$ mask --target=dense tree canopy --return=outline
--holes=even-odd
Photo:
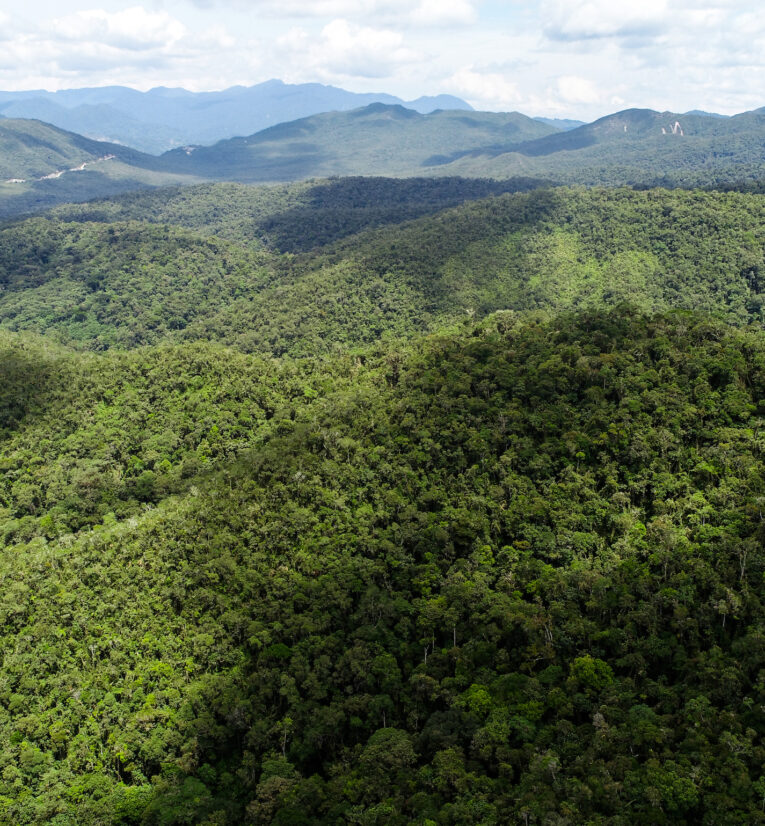
[[[219,206],[214,234],[203,225],[216,190],[201,189],[199,202],[167,201],[167,216],[152,222],[133,199],[74,208],[0,228],[0,823],[15,826],[308,825],[535,826],[765,823],[765,593],[765,337],[761,319],[762,203],[759,194],[610,190],[557,190],[495,196],[395,225],[368,214],[362,181],[323,194],[357,203],[363,234],[316,230],[316,243],[295,254],[248,225],[246,192]],[[271,192],[256,221],[275,220],[296,239],[295,192]],[[321,206],[301,201],[298,213],[321,222]]]
[[[166,207],[166,221],[177,220],[187,228],[143,221],[155,201],[143,212],[129,201],[61,210],[61,217],[36,218],[0,228],[0,326],[16,331],[29,330],[89,349],[123,348],[166,341],[215,340],[248,352],[301,356],[369,344],[385,336],[407,336],[459,322],[469,313],[481,317],[500,309],[556,311],[631,302],[648,311],[680,307],[719,314],[735,324],[762,321],[764,199],[756,194],[647,190],[542,190],[489,197],[410,221],[343,237],[344,213],[355,212],[361,225],[389,221],[398,198],[413,209],[432,211],[439,198],[456,197],[461,185],[433,190],[425,186],[422,202],[410,191],[374,179],[369,185],[372,193],[387,193],[387,206],[373,209],[360,181],[309,189],[317,203],[306,203],[306,193],[265,190],[259,212],[253,218],[253,192],[201,189],[198,202],[181,189]],[[302,234],[314,249],[293,255],[294,239]],[[216,229],[216,237],[197,231],[208,219]],[[107,222],[112,213],[132,220]],[[216,194],[224,203],[213,210]]]
[[[4,818],[13,823],[358,822],[503,823],[511,811],[519,822],[750,823],[761,817],[762,715],[762,443],[765,344],[761,336],[690,315],[648,317],[629,309],[522,323],[504,313],[451,335],[330,361],[277,368],[207,346],[93,358],[75,388],[60,360],[74,368],[82,357],[49,353],[36,398],[12,413],[5,505],[8,513],[4,581]],[[4,340],[15,359],[46,363],[34,341]],[[116,423],[147,422],[145,430],[115,437],[106,429],[110,409]],[[33,447],[43,429],[59,452],[59,468]]]

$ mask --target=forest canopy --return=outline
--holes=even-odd
[[[444,186],[355,179],[257,191],[222,184],[71,206],[0,227],[0,632],[0,823],[16,826],[315,824],[462,826],[601,824],[753,824],[765,822],[765,634],[762,627],[765,568],[765,334],[762,329],[763,201],[758,193],[572,188],[503,192],[479,182]]]

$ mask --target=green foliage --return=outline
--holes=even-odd
[[[0,228],[0,327],[42,333],[87,349],[123,348],[168,341],[213,340],[250,352],[303,356],[367,345],[385,337],[409,336],[501,310],[564,310],[617,305],[626,300],[647,311],[682,308],[714,313],[736,324],[762,321],[765,287],[763,252],[764,201],[761,195],[654,190],[541,190],[482,199],[412,221],[343,238],[344,213],[360,210],[356,225],[390,219],[397,199],[424,212],[470,188],[458,183],[436,190],[423,183],[421,201],[416,188],[356,180],[293,190],[202,189],[177,191],[159,220],[181,220],[190,229],[140,222],[63,222],[55,218],[32,219]],[[63,217],[144,217],[157,203],[152,196],[142,208],[140,199],[62,210]],[[260,242],[291,247],[301,232],[308,247],[334,239],[333,244],[298,255],[263,250]],[[230,238],[203,237],[194,229],[209,219],[216,231]],[[322,221],[326,211],[339,219],[335,230]],[[379,193],[389,199],[378,209],[369,206]],[[227,203],[210,215],[216,198]],[[264,200],[257,214],[251,204]]]
[[[0,503],[4,508],[0,536],[6,544],[39,533],[51,539],[88,526],[108,525],[135,514],[173,492],[185,491],[219,461],[230,460],[245,448],[261,441],[266,433],[284,426],[283,418],[315,399],[325,379],[314,374],[312,362],[282,365],[199,344],[181,348],[110,354],[107,358],[83,357],[50,346],[45,340],[20,339],[0,333],[0,437],[4,442],[0,467]]]
[[[151,498],[94,524],[81,497],[69,505],[86,516],[58,532],[42,520],[62,502],[52,495],[0,555],[3,667],[0,688],[0,823],[211,824],[605,822],[621,824],[762,822],[763,573],[765,339],[760,329],[737,330],[695,313],[645,314],[626,306],[613,312],[581,311],[551,320],[500,313],[451,333],[369,347],[361,354],[278,363],[199,343],[103,354],[72,353],[9,333],[4,336],[3,456],[16,457],[11,476],[30,468],[38,486],[56,459],[98,458],[88,490],[106,491],[117,477],[156,473]],[[159,484],[158,463],[183,464],[205,441],[209,459],[188,487]],[[6,524],[31,498],[22,487],[3,491]],[[167,430],[182,435],[177,445],[160,446]],[[39,464],[29,455],[36,445],[47,452]]]
[[[101,350],[116,346],[128,348],[178,335],[199,316],[258,292],[270,279],[267,256],[248,252],[236,245],[195,236],[174,227],[130,223],[120,224],[63,224],[38,217],[0,231],[0,284],[4,289],[0,303],[5,328],[55,334],[57,338],[68,343],[81,343],[90,349]]]
[[[261,243],[281,252],[306,252],[370,228],[401,223],[473,200],[510,192],[522,192],[542,187],[546,182],[525,177],[502,181],[462,178],[406,179],[347,177],[285,185],[253,186],[231,183],[207,184],[194,187],[163,188],[150,193],[140,192],[84,205],[66,205],[53,210],[51,214],[61,221],[115,222],[128,220],[183,226],[205,236],[214,235],[233,240]]]
[[[350,180],[261,189],[221,184],[77,206],[0,227],[0,823],[14,826],[309,824],[666,824],[763,823],[765,500],[765,335],[762,329],[763,201],[757,193],[557,189],[510,194],[491,182]]]

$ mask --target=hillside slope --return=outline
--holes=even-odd
[[[157,158],[114,144],[94,141],[36,120],[1,118],[0,123],[0,218],[38,210],[64,202],[84,200],[136,189],[199,180],[191,176],[166,171]]]
[[[516,175],[550,176],[558,180],[590,184],[654,184],[661,182],[673,185],[691,186],[760,179],[765,175],[765,109],[745,113],[729,118],[716,118],[700,114],[680,114],[633,109],[611,115],[575,129],[540,138],[506,152],[491,149],[477,150],[454,159],[437,173],[500,177]]]
[[[330,113],[289,123],[240,139],[168,153],[162,158],[168,169],[209,177],[244,181],[297,180],[314,176],[368,174],[491,177],[529,176],[567,183],[699,186],[758,180],[765,176],[765,109],[725,118],[635,109],[617,113],[567,131],[517,114],[437,112],[425,117],[406,109],[376,104],[353,112]]]
[[[181,226],[206,236],[213,235],[266,246],[279,252],[304,252],[374,227],[397,224],[467,202],[505,193],[529,191],[544,186],[546,182],[527,178],[503,180],[452,178],[390,178],[345,177],[281,185],[277,184],[256,186],[233,183],[215,183],[189,187],[174,187],[128,194],[82,205],[64,205],[51,211],[51,216],[63,221],[108,223],[127,220]]]
[[[765,343],[761,330],[738,331],[690,313],[646,317],[635,310],[585,312],[542,323],[500,315],[461,331],[322,360],[266,361],[201,343],[124,353],[74,354],[41,341],[0,332],[0,420],[3,443],[0,514],[3,681],[0,687],[0,821],[18,826],[180,826],[186,824],[441,823],[450,826],[513,822],[609,822],[616,826],[715,822],[761,824],[763,616],[762,430],[765,425]]]
[[[538,182],[356,178],[255,188],[225,182],[126,195],[0,224],[0,826],[506,826],[626,826],[765,825],[765,635],[765,194],[654,189],[537,188]]]
[[[65,222],[52,217],[32,219],[0,229],[0,327],[45,333],[87,348],[122,347],[170,340],[211,339],[253,352],[300,355],[334,352],[337,348],[365,345],[384,337],[416,334],[500,310],[555,312],[629,302],[649,311],[675,307],[715,313],[735,324],[762,323],[765,300],[765,199],[762,195],[654,190],[540,190],[479,200],[410,221],[335,240],[322,219],[321,209],[278,212],[279,199],[267,188],[261,235],[241,218],[252,210],[246,197],[237,209],[223,207],[212,226],[230,231],[228,240],[196,235],[196,231],[139,222]],[[180,203],[191,224],[208,214],[216,188],[180,191],[179,197],[198,196],[199,200]],[[280,242],[290,249],[300,232],[308,252],[281,254]],[[385,189],[382,181],[356,182],[372,193]],[[80,208],[87,219],[90,206]]]
[[[66,106],[58,104],[53,96],[31,97],[0,102],[0,113],[6,118],[41,120],[56,127],[77,133],[95,140],[117,143],[145,152],[157,154],[188,142],[184,133],[169,125],[148,122],[132,116],[111,105],[101,102]]]
[[[221,142],[211,147],[198,146],[175,150],[162,156],[164,168],[175,172],[211,178],[244,181],[283,181],[334,175],[410,175],[455,153],[482,147],[510,145],[553,133],[556,128],[515,113],[436,111],[426,116],[405,107],[376,103],[350,112],[330,112],[276,126],[247,137]]]

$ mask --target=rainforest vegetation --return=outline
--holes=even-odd
[[[251,208],[258,191],[226,184],[167,192],[158,224],[144,221],[161,196],[151,195],[143,208],[138,197],[63,208],[52,214],[0,227],[0,328],[34,332],[86,349],[124,348],[167,341],[214,340],[247,352],[294,356],[332,352],[392,336],[409,336],[503,309],[556,311],[630,303],[646,310],[684,308],[713,313],[737,325],[761,321],[765,286],[765,200],[752,193],[613,189],[542,189],[471,200],[491,187],[477,182],[463,188],[463,205],[439,211],[439,200],[457,200],[461,187],[448,181],[436,187],[424,181],[422,201],[417,201],[413,182],[372,181],[365,199],[358,192],[363,180],[265,190],[259,212]],[[398,202],[404,211],[435,212],[412,221],[390,223]],[[345,213],[353,213],[362,232],[346,237]],[[214,236],[198,230],[207,221],[215,228]]]
[[[342,180],[253,189],[222,183],[74,205],[0,226],[0,823],[10,826],[170,826],[178,825],[544,826],[765,823],[765,379],[763,195],[756,192],[538,188],[538,182]]]

